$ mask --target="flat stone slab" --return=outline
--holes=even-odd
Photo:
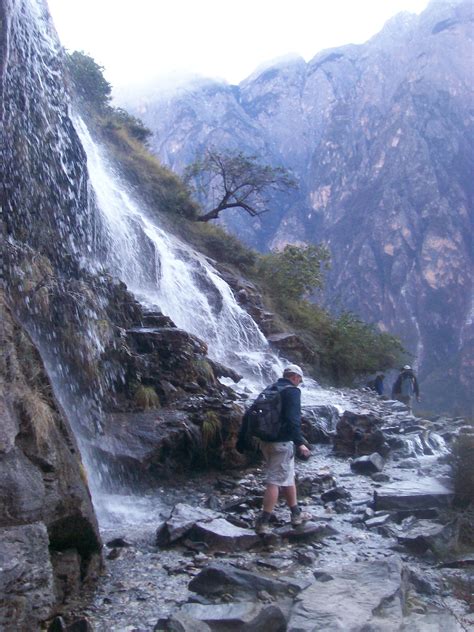
[[[165,522],[159,526],[156,535],[156,544],[159,546],[166,546],[175,542],[187,534],[194,526],[198,522],[211,521],[218,517],[219,514],[210,509],[188,505],[184,503],[178,503],[173,509],[170,518]]]
[[[288,578],[282,579],[276,579],[222,564],[213,564],[203,569],[196,577],[191,580],[188,586],[190,590],[204,596],[211,597],[219,596],[223,594],[230,594],[236,597],[243,598],[256,597],[260,591],[264,591],[274,596],[294,596],[308,585],[300,581]]]
[[[436,555],[441,558],[453,553],[457,548],[459,533],[459,526],[454,522],[447,524],[442,524],[427,520],[414,520],[408,519],[399,526],[392,525],[391,530],[397,538],[400,543],[404,544],[407,548],[416,553],[423,553],[429,549]]]
[[[466,628],[461,626],[453,614],[442,612],[437,613],[419,614],[413,614],[403,620],[403,622],[399,628],[400,632],[465,632]]]
[[[449,489],[442,484],[435,478],[424,478],[411,481],[398,481],[385,485],[374,491],[375,510],[399,510],[422,509],[438,507],[449,507],[454,496],[453,491]]]
[[[196,523],[188,533],[187,536],[190,540],[195,541],[204,542],[213,547],[228,551],[241,550],[246,550],[260,541],[260,537],[252,530],[235,526],[223,518],[217,518],[208,522],[201,521]]]
[[[360,562],[337,567],[326,567],[318,570],[315,574],[318,578],[314,583],[298,595],[289,620],[288,632],[360,632],[364,630],[398,630],[402,616],[403,587],[401,574],[402,566],[398,559],[394,558],[389,560],[378,560],[370,562]]]
[[[286,620],[281,610],[277,606],[271,605],[266,606],[257,602],[240,602],[238,603],[208,605],[192,604],[183,604],[180,612],[196,620],[205,622],[214,630],[248,632],[284,632],[286,628]]]
[[[273,533],[282,538],[288,538],[290,542],[304,540],[319,540],[331,535],[335,535],[339,532],[328,524],[316,523],[312,521],[309,521],[294,528],[291,524],[275,529]]]

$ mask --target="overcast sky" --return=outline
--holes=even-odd
[[[53,19],[63,45],[70,50],[84,50],[105,68],[105,75],[115,88],[148,83],[158,78],[189,74],[225,79],[230,83],[239,83],[260,65],[279,57],[295,53],[309,60],[320,50],[350,43],[362,43],[378,32],[390,17],[401,11],[419,13],[429,4],[426,0],[132,0],[48,0]]]

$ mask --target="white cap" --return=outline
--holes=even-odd
[[[409,365],[405,365],[403,368],[403,370],[411,370],[411,366]]]
[[[295,364],[291,364],[286,366],[283,373],[285,374],[288,373],[292,373],[298,375],[302,378],[303,378],[303,372],[301,368],[297,365]]]

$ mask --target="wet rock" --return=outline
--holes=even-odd
[[[363,456],[358,458],[351,462],[350,466],[352,471],[363,474],[371,474],[377,472],[381,472],[384,466],[384,461],[382,457],[376,452],[369,455]]]
[[[335,431],[336,425],[339,419],[339,413],[336,407],[328,405],[326,406],[313,406],[303,410],[302,421],[302,432],[307,441],[312,444],[321,443],[329,443]]]
[[[211,628],[205,623],[183,613],[178,612],[166,619],[160,619],[154,627],[154,632],[211,632]]]
[[[297,527],[293,527],[289,524],[275,530],[275,534],[282,538],[287,538],[291,542],[313,540],[320,540],[326,537],[337,534],[337,530],[327,524],[319,524],[309,521]]]
[[[392,483],[382,487],[374,491],[374,501],[376,510],[411,510],[424,509],[436,507],[449,507],[453,498],[453,492],[442,484],[436,479],[427,477],[423,479],[417,479],[413,481],[401,481]]]
[[[396,535],[399,542],[403,544],[411,551],[417,553],[424,553],[430,549],[438,558],[444,558],[451,554],[457,549],[459,537],[459,527],[456,521],[445,525],[426,520],[409,519],[409,518],[399,527],[392,527],[391,530]]]
[[[292,332],[270,334],[267,339],[271,346],[273,348],[282,353],[287,358],[296,362],[306,362],[311,363],[315,358],[314,351],[308,346],[306,344],[300,336]]]
[[[210,358],[207,359],[207,360],[211,367],[216,378],[223,377],[228,377],[232,379],[236,384],[242,379],[241,375],[231,368],[224,365]]]
[[[108,466],[111,474],[116,473],[118,478],[134,483],[153,480],[193,466],[198,461],[202,448],[202,438],[200,428],[191,421],[190,414],[181,410],[171,409],[162,409],[153,411],[125,413],[111,413],[104,416],[103,428],[105,435],[91,440],[91,447],[95,456]]]
[[[376,472],[372,474],[371,473],[371,477],[374,482],[382,483],[384,482],[388,482],[390,481],[390,477],[388,474],[380,472]]]
[[[304,586],[297,580],[268,578],[263,575],[234,568],[226,565],[214,564],[204,569],[189,583],[188,588],[192,591],[208,597],[230,594],[234,597],[243,598],[257,597],[259,591],[265,591],[274,596],[291,596],[297,594]]]
[[[359,414],[352,412],[346,410],[336,426],[336,435],[334,439],[334,451],[339,454],[344,455],[368,455],[376,452],[385,457],[389,453],[389,448],[384,435],[380,428],[382,424],[382,420],[378,417],[372,414]]]
[[[339,486],[337,486],[329,489],[321,494],[321,500],[325,503],[334,501],[340,499],[351,500],[351,493],[344,488]]]
[[[196,522],[187,535],[189,539],[207,543],[210,548],[216,548],[227,551],[240,550],[248,549],[260,541],[259,536],[252,530],[235,526],[228,521],[222,518],[215,518],[214,520]]]
[[[118,537],[111,540],[106,543],[106,546],[110,548],[118,548],[129,547],[132,545],[122,537]]]
[[[261,558],[257,560],[257,565],[262,567],[267,568],[274,570],[282,570],[292,565],[292,559],[285,559],[282,554],[278,556],[274,557]]]
[[[192,506],[182,503],[178,503],[173,509],[170,518],[165,522],[159,526],[156,535],[156,544],[159,546],[167,546],[175,542],[187,534],[197,522],[211,521],[219,516],[214,510]]]
[[[71,624],[67,626],[67,632],[95,632],[91,624],[87,618],[83,617],[78,619]]]
[[[59,617],[55,617],[48,627],[48,632],[65,632],[67,628],[66,624],[63,618],[64,617],[57,616]]]
[[[273,632],[284,632],[286,628],[286,619],[281,609],[274,605],[266,605],[250,602],[239,602],[241,603],[209,605],[185,604],[180,611],[199,621],[203,621],[210,625],[214,632],[226,632],[230,630],[239,630],[239,632]]]
[[[466,628],[460,624],[455,615],[445,612],[434,612],[436,613],[418,614],[411,614],[403,620],[399,629],[400,632],[465,632]]]
[[[384,525],[389,521],[391,517],[390,514],[386,513],[381,513],[383,514],[372,517],[364,521],[367,528],[374,528],[379,527]]]
[[[356,632],[364,630],[397,630],[403,615],[402,610],[404,588],[401,575],[402,566],[398,560],[360,562],[335,568],[318,569],[325,574],[298,595],[289,620],[288,630],[302,632],[320,630],[326,632],[338,632],[349,630]]]

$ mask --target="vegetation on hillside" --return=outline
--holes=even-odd
[[[140,120],[121,109],[111,106],[111,87],[103,77],[102,68],[84,53],[74,52],[68,56],[68,68],[73,90],[91,126],[107,145],[119,168],[140,197],[144,199],[151,213],[156,213],[162,222],[168,218],[176,232],[202,252],[222,264],[228,264],[254,282],[260,290],[267,308],[277,313],[283,328],[292,328],[315,353],[314,369],[318,377],[340,384],[350,384],[356,377],[399,366],[402,362],[405,353],[398,339],[389,334],[381,332],[374,326],[363,322],[353,314],[345,312],[336,317],[310,300],[324,286],[324,275],[330,264],[329,251],[325,245],[288,246],[283,250],[262,255],[245,246],[235,237],[218,226],[196,220],[206,215],[192,198],[190,189],[185,182],[159,162],[147,148],[146,142],[151,133]],[[267,171],[253,159],[247,164],[248,157],[236,155],[237,167],[244,162],[265,180],[265,176],[280,179],[278,186],[293,186],[287,172]],[[198,178],[198,162],[193,167]]]

